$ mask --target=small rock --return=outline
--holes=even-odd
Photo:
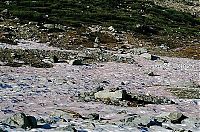
[[[1,11],[2,14],[8,14],[8,9],[3,9],[5,10]]]
[[[60,128],[58,128],[55,130],[62,131],[66,131],[73,132],[77,132],[76,128],[72,125],[68,125],[68,126]]]
[[[46,129],[51,129],[51,128],[50,124],[45,124],[41,126],[41,128]]]
[[[95,113],[92,113],[88,115],[87,118],[91,119],[92,120],[99,120],[99,114]]]
[[[147,49],[143,48],[132,48],[134,49],[130,49],[130,52],[135,55],[140,55],[144,53],[147,53],[148,52]]]
[[[186,124],[188,126],[192,128],[199,128],[200,130],[200,117],[195,117],[197,118],[193,117],[192,118],[188,118],[182,121],[181,124]]]
[[[129,44],[125,44],[120,47],[123,49],[131,49],[133,46]]]
[[[131,82],[127,81],[123,81],[122,80],[121,85],[127,85]]]
[[[149,60],[157,60],[161,58],[156,56],[155,56],[148,53],[144,53],[139,56]]]
[[[153,72],[149,72],[148,75],[151,76],[160,76],[158,75]]]
[[[111,30],[109,31],[114,32],[116,30],[112,27],[114,26],[110,26],[109,28],[108,26],[108,30]]]
[[[10,84],[8,84],[0,83],[0,89],[13,88]]]
[[[83,65],[82,60],[81,60],[75,59],[77,60],[73,60],[69,61],[69,64],[72,65]]]
[[[160,126],[154,126],[156,125],[152,126],[151,126],[149,130],[153,132],[172,132],[172,130],[169,130]]]

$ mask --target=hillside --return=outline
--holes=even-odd
[[[77,43],[74,45],[80,45],[82,44],[87,47],[93,47],[92,45],[96,37],[100,37],[100,42],[109,47],[115,47],[112,44],[117,42],[112,38],[114,37],[101,32],[89,35],[85,35],[88,27],[93,25],[105,27],[109,27],[111,26],[118,32],[125,31],[126,41],[135,47],[138,47],[138,43],[142,41],[143,45],[149,48],[152,53],[158,54],[193,58],[198,59],[200,58],[199,54],[200,26],[200,22],[198,5],[199,1],[174,1],[174,3],[170,3],[170,1],[155,1],[133,0],[121,0],[117,1],[113,0],[95,0],[91,1],[77,0],[39,0],[33,1],[29,0],[13,1],[8,2],[4,0],[0,2],[0,11],[7,10],[6,18],[19,18],[19,22],[22,24],[28,23],[32,21],[38,22],[39,26],[46,23],[49,24],[59,24],[62,26],[74,27],[76,32],[68,30],[56,30],[50,32],[64,32],[69,35],[70,34],[77,35]],[[50,40],[53,46],[69,49],[69,45],[63,44],[70,40],[65,38],[58,44],[54,44],[59,40]],[[168,48],[167,52],[161,48],[156,49],[163,46]],[[87,37],[87,39],[80,39],[83,37]],[[45,34],[42,38],[46,38]]]
[[[200,1],[194,0],[74,0],[0,0],[0,132],[8,132],[12,131],[23,132],[29,131],[36,132],[52,132],[56,131],[71,132],[200,132],[200,64]]]

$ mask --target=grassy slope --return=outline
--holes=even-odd
[[[196,39],[200,39],[200,22],[199,18],[196,18],[190,14],[159,6],[150,1],[138,0],[73,0],[36,0],[33,2],[30,0],[17,0],[7,5],[3,3],[5,2],[0,2],[0,10],[7,9],[11,12],[11,14],[20,18],[24,21],[25,20],[29,20],[50,23],[60,23],[64,25],[72,25],[76,27],[80,27],[82,25],[89,25],[96,24],[104,26],[115,26],[113,27],[119,30],[128,31],[138,34],[138,36],[142,37],[151,41],[156,45],[165,44],[171,48],[175,48],[180,47],[187,45],[189,40]],[[141,27],[137,27],[138,24],[145,25]],[[45,18],[45,14],[49,16],[48,18]]]

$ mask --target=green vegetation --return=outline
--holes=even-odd
[[[188,99],[200,99],[200,90],[199,89],[195,89],[189,88],[191,89],[181,88],[169,88],[171,89],[167,89],[179,98]]]
[[[9,4],[6,4],[5,0],[0,1],[0,12],[7,8],[10,14],[9,18],[19,17],[22,24],[31,21],[36,21],[40,23],[47,23],[58,24],[76,27],[77,32],[78,31],[83,28],[91,25],[112,26],[116,29],[120,31],[128,31],[134,34],[134,37],[151,42],[153,47],[156,46],[165,45],[172,49],[181,47],[185,47],[192,43],[193,39],[200,40],[200,19],[188,13],[182,12],[171,8],[163,7],[156,5],[153,1],[139,0],[88,0],[90,1],[82,0],[20,0],[10,1]],[[97,37],[99,37],[104,44],[108,44],[115,45],[113,39],[108,36],[101,35]],[[76,45],[84,44],[90,47],[93,45],[93,41],[80,39],[76,41]],[[51,45],[59,47],[69,47],[64,40],[62,44],[57,44],[57,40],[51,41]],[[92,39],[96,38],[96,35],[94,35]],[[76,33],[80,36],[81,36],[81,33]],[[197,55],[194,52],[193,56]],[[189,56],[187,55],[180,55],[183,56]],[[199,58],[198,56],[193,58]]]
[[[6,66],[10,66],[17,67],[23,65],[28,65],[38,68],[49,68],[54,66],[52,64],[43,62],[42,59],[39,54],[35,54],[33,51],[25,50],[20,50],[4,49],[0,49],[0,61],[4,62]],[[19,63],[20,61],[24,63]]]
[[[125,30],[138,31],[136,25],[139,24],[151,26],[155,26],[155,30],[159,30],[163,34],[175,33],[179,29],[178,33],[185,34],[187,30],[187,33],[197,34],[200,32],[195,30],[195,25],[199,25],[200,21],[189,14],[158,6],[153,3],[154,2],[139,0],[94,0],[90,1],[80,0],[34,0],[36,1],[28,0],[17,0],[10,2],[9,6],[2,2],[0,4],[0,10],[8,9],[12,15],[16,16],[24,20],[38,21],[40,22],[53,23],[68,24],[76,26],[80,26],[83,24],[99,24],[105,26],[109,26],[111,25],[120,30]],[[49,17],[45,17],[46,14]],[[157,33],[156,31],[151,33]]]

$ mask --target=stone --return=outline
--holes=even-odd
[[[121,85],[127,85],[131,82],[129,81],[123,81],[122,80]]]
[[[133,46],[129,44],[125,44],[120,47],[123,49],[131,49]]]
[[[3,9],[5,10],[1,11],[1,14],[8,14],[8,9]]]
[[[66,131],[73,132],[77,132],[77,131],[73,124],[71,124],[65,127],[55,129],[58,131]]]
[[[148,75],[151,76],[160,76],[158,75],[153,72],[149,72]]]
[[[4,124],[0,124],[0,132],[10,132],[11,131],[11,127],[8,125]]]
[[[134,57],[132,54],[128,53],[126,54],[114,54],[110,56],[110,61],[114,61],[118,62],[123,63],[133,64],[135,62]]]
[[[126,123],[128,123],[133,122],[136,117],[137,116],[130,116],[126,118],[125,118],[119,121]]]
[[[153,132],[173,132],[173,130],[169,130],[160,126],[151,126],[149,130]]]
[[[126,98],[127,94],[125,90],[119,90],[112,92],[111,92],[108,90],[102,90],[104,91],[100,91],[94,94],[96,100],[97,99],[106,99],[110,98],[108,99],[118,100],[122,100]]]
[[[14,114],[14,115],[10,117],[5,120],[5,123],[11,125],[9,126],[13,126],[17,128],[24,128],[24,129],[30,126],[29,123],[27,116],[23,113],[16,113],[18,114]]]
[[[23,113],[17,113],[12,116],[8,118],[4,121],[3,121],[4,123],[9,125],[13,127],[26,129],[27,128],[36,128],[37,126],[37,121],[35,117],[31,116],[27,116]]]
[[[153,96],[149,95],[139,94],[131,93],[130,96],[131,96],[131,100],[134,101],[138,101],[138,103],[147,104],[173,104],[175,103],[171,100],[165,97]]]
[[[94,27],[88,27],[91,31],[92,32],[100,32],[102,28],[102,27],[98,25]]]
[[[12,85],[4,83],[0,83],[0,89],[13,88]]]
[[[92,113],[88,115],[87,118],[93,120],[99,120],[99,114],[96,113]]]
[[[144,53],[139,56],[142,57],[148,60],[156,60],[160,59],[158,56],[152,55],[148,53]]]
[[[53,24],[45,24],[42,26],[48,29],[55,28],[55,25]]]
[[[181,121],[187,118],[187,117],[182,114],[183,113],[177,112],[174,112],[170,113],[167,117],[171,122],[172,123],[181,123]]]
[[[82,60],[76,59],[74,60],[70,60],[69,63],[71,65],[83,65]]]
[[[109,31],[114,32],[116,30],[112,27],[114,26],[110,26],[109,28],[108,26],[108,30],[111,30]]]
[[[31,128],[36,128],[37,126],[37,119],[33,116],[27,116],[28,121]]]
[[[181,124],[184,124],[188,126],[188,127],[195,128],[199,128],[200,130],[200,117],[195,117],[197,118],[193,117],[189,117],[191,118],[188,118],[182,121]]]
[[[150,117],[148,116],[141,116],[137,115],[135,116],[131,116],[126,118],[122,120],[120,120],[124,123],[126,124],[124,125],[135,126],[133,127],[140,126],[147,126],[147,125],[150,121]]]
[[[130,52],[135,55],[140,55],[144,53],[147,53],[148,52],[147,49],[143,48],[132,48],[134,49],[130,49]]]
[[[65,29],[65,27],[59,24],[44,24],[43,27],[47,29],[49,30],[47,31],[54,32],[63,32]]]

